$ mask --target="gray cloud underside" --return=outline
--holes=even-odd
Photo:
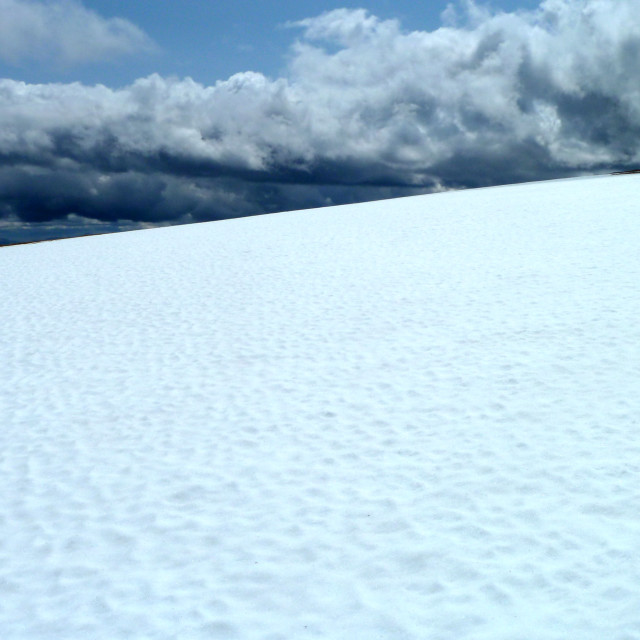
[[[639,165],[640,153],[640,23],[636,0],[546,0],[536,12],[494,15],[472,4],[461,17],[447,11],[448,26],[433,32],[404,32],[396,21],[381,21],[362,10],[337,10],[297,24],[303,35],[292,47],[287,77],[273,80],[249,71],[207,88],[189,79],[168,79],[155,75],[118,90],[80,85],[30,85],[10,80],[0,81],[0,214],[29,221],[53,220],[71,213],[98,220],[179,221],[217,219],[280,210],[401,195],[451,187],[465,187],[531,180]]]

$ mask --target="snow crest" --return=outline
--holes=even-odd
[[[0,249],[0,318],[2,322],[0,412],[0,631],[4,640],[65,638],[422,639],[621,639],[639,637],[640,433],[638,428],[640,231],[637,176],[619,176],[496,188]]]

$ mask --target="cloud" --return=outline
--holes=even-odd
[[[363,10],[340,9],[295,24],[302,34],[292,47],[287,77],[269,79],[258,73],[244,72],[212,86],[154,75],[117,90],[79,85],[31,85],[9,80],[0,81],[0,213],[30,221],[56,220],[70,213],[97,220],[174,221],[206,220],[431,191],[452,187],[471,187],[556,177],[635,166],[640,163],[640,26],[636,0],[545,0],[535,12],[494,13],[468,2],[466,11],[447,11],[447,26],[432,32],[405,32],[397,21],[382,21]]]
[[[0,0],[0,59],[11,64],[18,64],[28,61],[37,61],[65,67],[105,60],[152,48],[151,40],[137,27],[128,21],[120,18],[105,19],[74,0],[61,0],[50,2],[31,0]]]

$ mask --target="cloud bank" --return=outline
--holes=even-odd
[[[66,67],[104,60],[152,48],[151,40],[137,27],[127,20],[116,18],[106,19],[72,0],[45,2],[33,0],[0,0],[0,59],[11,64],[18,64],[28,61],[37,61]]]
[[[212,86],[154,75],[121,89],[76,84],[30,85],[10,80],[0,80],[0,213],[9,219],[36,222],[63,218],[70,214],[102,221],[181,222],[219,219],[265,212],[417,193],[452,187],[470,187],[540,179],[640,165],[640,22],[636,0],[547,0],[535,12],[493,13],[470,2],[463,11],[451,8],[443,15],[447,25],[433,32],[405,32],[397,21],[382,21],[363,10],[339,9],[292,25],[302,34],[292,47],[287,76],[272,80],[258,73],[244,72]]]

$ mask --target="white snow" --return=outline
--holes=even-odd
[[[493,188],[0,249],[0,636],[4,639],[265,639],[628,640],[640,638],[640,317],[639,176],[618,176]]]

